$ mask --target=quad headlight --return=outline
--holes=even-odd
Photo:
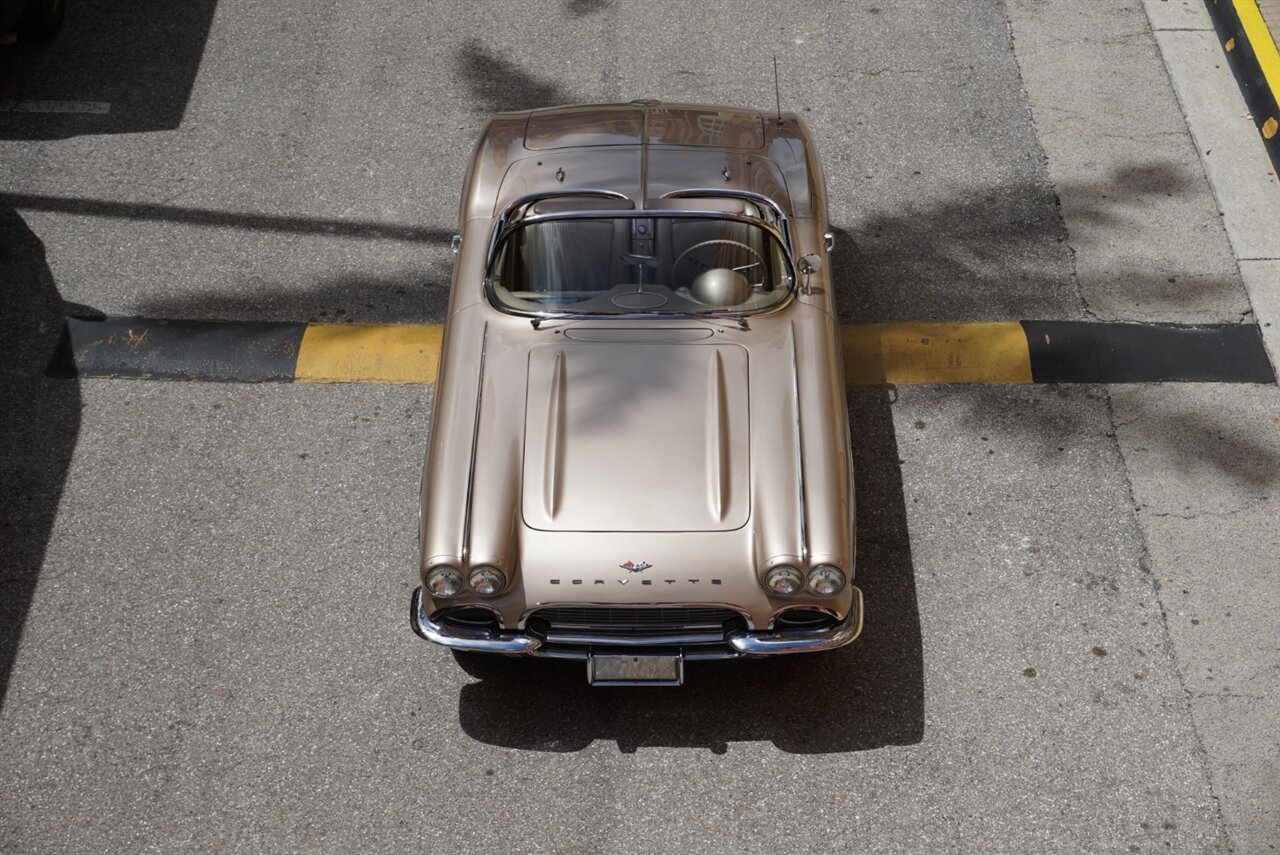
[[[425,583],[428,590],[433,597],[443,598],[452,597],[460,593],[463,587],[463,578],[461,573],[455,568],[448,566],[438,566],[429,571],[425,579]]]
[[[820,565],[812,570],[808,576],[808,586],[813,593],[822,596],[833,596],[841,592],[846,584],[846,577],[841,569],[833,565]]]
[[[794,594],[804,587],[804,577],[798,569],[789,565],[780,565],[768,571],[765,577],[765,586],[772,593],[779,595],[786,596]]]
[[[486,596],[500,592],[506,585],[506,577],[500,570],[491,566],[480,566],[470,572],[468,579],[470,586],[476,593]]]

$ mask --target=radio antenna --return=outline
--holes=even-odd
[[[777,125],[782,126],[783,122],[781,113],[780,94],[777,57],[775,53],[773,56],[773,63],[775,82],[775,92],[777,111]]]

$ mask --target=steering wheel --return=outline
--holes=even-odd
[[[744,250],[757,260],[753,263],[732,269],[738,271],[763,265],[764,260],[760,254],[747,244],[731,239],[710,239],[690,246],[680,254],[672,265],[673,274],[680,263],[691,253],[701,248],[711,245],[728,244]]]

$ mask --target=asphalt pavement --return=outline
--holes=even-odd
[[[125,13],[103,0],[79,0],[54,46],[0,48],[0,99],[109,104],[109,111],[0,113],[0,315],[7,355],[1,366],[4,577],[0,647],[0,847],[13,852],[902,852],[1269,852],[1280,840],[1275,801],[1280,660],[1273,501],[1280,478],[1280,395],[1274,385],[871,386],[849,390],[860,507],[858,582],[868,602],[863,637],[837,654],[697,666],[680,690],[589,689],[581,666],[536,661],[461,663],[408,630],[408,597],[416,583],[416,502],[433,392],[429,385],[280,385],[45,378],[66,314],[296,322],[441,323],[458,195],[472,144],[490,112],[558,103],[647,99],[773,106],[772,55],[778,54],[783,107],[803,113],[820,145],[831,195],[841,322],[1034,320],[1253,323],[1266,255],[1242,252],[1231,223],[1274,217],[1280,189],[1259,171],[1243,215],[1196,136],[1195,80],[1220,104],[1238,104],[1241,147],[1257,142],[1229,73],[1179,46],[1217,45],[1198,1],[1086,3],[1064,0],[765,3],[298,3],[135,1]]]

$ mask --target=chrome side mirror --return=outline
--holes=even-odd
[[[831,232],[827,232],[823,234],[824,248],[825,252],[829,254],[835,249],[835,235]]]
[[[806,254],[799,259],[799,270],[804,277],[804,283],[800,292],[805,295],[810,295],[812,292],[809,281],[810,275],[820,271],[822,262],[820,258],[814,254]]]
[[[450,248],[451,253],[455,255],[459,254],[462,238],[460,234],[456,234],[451,237]]]

